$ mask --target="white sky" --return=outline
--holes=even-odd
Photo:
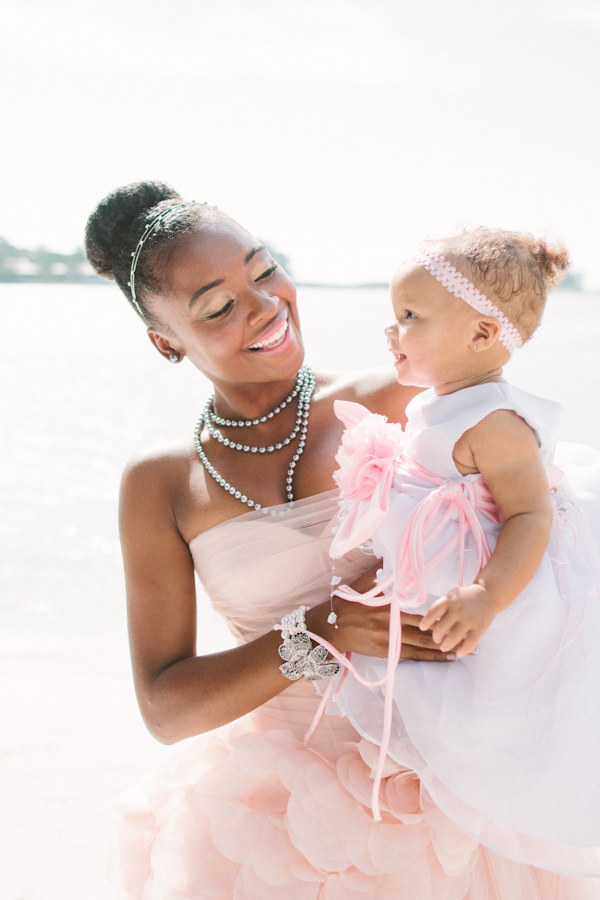
[[[462,225],[487,224],[564,238],[589,288],[600,288],[600,0],[259,0],[1,0],[0,54],[2,135],[0,142],[0,234],[15,244],[68,251],[81,244],[85,219],[97,202],[115,186],[154,177],[170,182],[187,198],[215,202],[251,231],[291,256],[293,273],[302,280],[347,282],[385,280],[421,238],[449,234]]]

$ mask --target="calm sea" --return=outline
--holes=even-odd
[[[170,367],[151,347],[142,326],[113,286],[0,285],[0,313],[4,328],[0,430],[2,438],[2,557],[0,565],[2,602],[1,632],[98,632],[118,626],[123,621],[123,595],[116,525],[116,509],[119,475],[126,460],[141,449],[183,433],[191,433],[210,386],[189,363]],[[515,385],[565,404],[561,437],[600,447],[600,296],[557,291],[551,296],[543,326],[533,340],[515,355],[506,371]],[[298,292],[308,360],[316,369],[357,369],[383,364],[389,360],[381,330],[390,318],[388,294],[385,289],[339,289],[303,288]]]

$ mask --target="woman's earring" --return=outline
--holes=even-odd
[[[180,355],[176,353],[172,353],[169,357],[170,362],[173,363],[178,363],[180,360]]]
[[[477,350],[477,344],[473,344],[473,349],[476,350]]]

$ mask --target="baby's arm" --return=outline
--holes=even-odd
[[[497,410],[463,435],[455,447],[454,456],[458,469],[464,472],[480,472],[498,507],[501,529],[494,552],[471,586],[455,588],[434,603],[422,620],[420,627],[424,630],[432,628],[433,638],[444,652],[454,649],[460,657],[472,652],[498,612],[506,608],[530,582],[540,563],[548,543],[552,518],[552,507],[548,483],[533,430],[513,411]]]

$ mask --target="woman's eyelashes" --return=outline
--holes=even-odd
[[[208,320],[213,320],[221,317],[227,314],[234,304],[234,299],[230,298],[222,308],[211,314],[204,317]],[[278,264],[273,262],[270,266],[254,279],[255,283],[268,279],[278,268]]]
[[[234,300],[230,299],[221,309],[216,312],[212,314],[205,317],[210,320],[218,318],[226,314],[231,308],[233,306]]]
[[[275,263],[265,271],[257,278],[254,280],[258,282],[267,278],[272,274],[273,274],[278,267],[279,266]]]

